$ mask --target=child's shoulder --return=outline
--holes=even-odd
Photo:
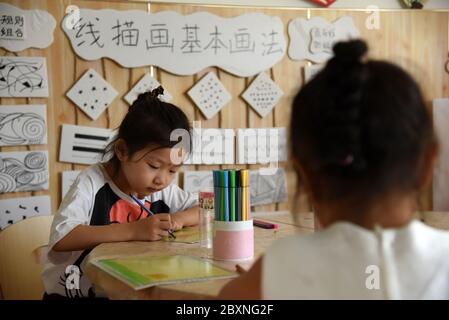
[[[103,180],[107,180],[107,178],[105,174],[104,169],[101,163],[98,163],[91,165],[80,172],[77,178],[82,179],[90,179]]]

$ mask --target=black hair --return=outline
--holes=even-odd
[[[131,156],[136,152],[145,148],[150,145],[154,145],[154,150],[164,148],[171,148],[178,144],[179,140],[172,141],[170,138],[171,133],[177,129],[184,129],[189,135],[189,143],[186,147],[186,151],[190,152],[190,127],[188,119],[184,112],[178,107],[170,103],[164,102],[158,98],[165,92],[161,85],[154,90],[139,94],[137,98],[130,107],[119,127],[117,136],[105,149],[104,155],[113,154],[110,160],[114,165],[115,169],[118,169],[120,164],[119,160],[113,151],[115,143],[118,139],[123,139],[126,144],[128,155]]]
[[[364,59],[369,47],[361,40],[352,40],[338,43],[333,48],[334,55],[322,70],[301,89],[294,99],[290,127],[290,139],[292,154],[310,176],[310,186],[317,200],[332,201],[347,196],[355,196],[357,200],[369,201],[375,199],[378,195],[393,191],[407,192],[418,189],[418,174],[425,148],[435,141],[431,119],[418,85],[407,72],[389,62]]]

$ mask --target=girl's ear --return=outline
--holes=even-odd
[[[121,138],[117,140],[114,145],[114,151],[119,161],[126,161],[128,157],[128,152],[126,144],[126,142],[122,139]]]

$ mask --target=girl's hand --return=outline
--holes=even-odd
[[[183,220],[181,216],[178,214],[172,214],[171,216],[172,230],[174,231],[181,230],[184,226]]]
[[[130,227],[132,228],[133,236],[133,240],[138,241],[153,241],[160,240],[164,236],[168,236],[168,230],[173,228],[171,219],[170,214],[157,214],[145,219],[143,219],[130,223]]]

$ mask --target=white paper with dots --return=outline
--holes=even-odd
[[[135,85],[127,94],[124,98],[126,102],[130,105],[136,100],[139,94],[149,91],[153,90],[161,85],[159,82],[148,73],[146,73]],[[171,94],[164,90],[164,94],[159,96],[159,99],[168,103],[172,98]]]
[[[34,197],[15,198],[0,200],[0,231],[11,225],[20,221],[37,216],[47,215],[51,215],[51,202],[49,196],[32,196]]]
[[[251,84],[245,91],[242,96],[247,102],[262,118],[269,114],[282,96],[283,92],[269,76],[265,72],[261,72]]]
[[[112,102],[119,93],[93,69],[88,69],[76,83],[67,93],[67,97],[71,100],[92,119],[96,120],[101,114]]]
[[[207,119],[213,118],[231,99],[231,95],[226,89],[217,77],[214,72],[209,72],[188,91],[188,94],[190,97],[202,112]]]

